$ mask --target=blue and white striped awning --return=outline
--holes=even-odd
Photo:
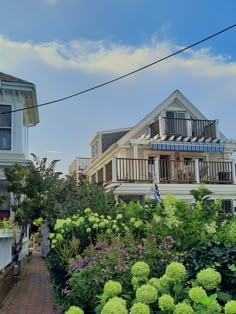
[[[208,152],[224,152],[224,144],[205,144],[185,143],[171,143],[167,142],[163,143],[164,142],[160,143],[151,143],[150,145],[152,149],[159,150],[179,151],[187,151]]]

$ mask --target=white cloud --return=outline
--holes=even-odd
[[[62,154],[63,152],[55,150],[48,150],[47,153],[50,154]]]
[[[116,75],[121,75],[155,61],[167,55],[172,53],[180,48],[168,41],[159,41],[152,39],[149,44],[143,45],[138,47],[122,44],[118,44],[106,41],[75,40],[67,43],[57,42],[57,41],[45,43],[23,42],[12,41],[3,36],[0,36],[0,43],[1,55],[0,64],[1,68],[9,64],[16,65],[22,62],[39,62],[54,68],[62,70],[66,69],[75,71],[78,70],[90,73],[110,73]],[[210,48],[189,50],[177,56],[162,62],[152,67],[152,71],[157,71],[163,74],[167,74],[171,71],[180,71],[196,76],[213,78],[225,76],[226,77],[236,77],[236,62],[230,62],[230,56],[213,55]]]

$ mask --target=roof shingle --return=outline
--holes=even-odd
[[[13,76],[5,73],[0,72],[0,81],[8,82],[17,83],[31,84],[33,84],[29,82]]]

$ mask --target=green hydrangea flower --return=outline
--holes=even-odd
[[[186,270],[183,264],[182,264],[178,262],[173,262],[169,264],[166,269],[166,275],[170,278],[176,281],[181,281],[185,278],[186,274]]]
[[[139,302],[139,303],[134,304],[131,309],[130,314],[150,314],[150,309],[148,305],[144,304]]]
[[[124,306],[126,307],[126,301],[123,299],[119,297],[114,297],[109,300],[112,300],[112,302],[119,303],[120,303]]]
[[[91,209],[90,208],[87,208],[83,211],[87,214],[88,213],[91,213]]]
[[[101,312],[101,314],[128,314],[126,307],[122,301],[125,301],[120,298],[112,298],[106,303]]]
[[[173,311],[175,307],[174,300],[170,295],[166,294],[165,294],[161,296],[158,301],[159,306],[162,311]]]
[[[84,314],[84,311],[78,307],[76,306],[71,306],[68,310],[68,311],[64,313],[66,314]]]
[[[175,306],[174,313],[175,314],[193,314],[194,312],[193,308],[189,305],[185,303],[179,303]]]
[[[149,304],[154,303],[157,299],[157,290],[152,286],[148,284],[144,285],[143,285],[137,289],[136,294],[137,303],[138,302],[140,302],[145,304]]]
[[[86,233],[91,233],[91,228],[86,228]]]
[[[173,282],[174,281],[170,278],[165,274],[166,275],[162,275],[164,276],[160,277],[159,282],[160,280],[160,291],[163,295],[163,293],[168,293],[169,291],[169,289],[171,285]]]
[[[201,285],[207,290],[212,290],[218,287],[221,281],[221,274],[213,269],[211,268],[206,268],[208,269],[201,270],[197,275],[197,282]]]
[[[105,284],[104,289],[104,293],[110,297],[114,297],[118,295],[122,292],[122,287],[120,283],[115,281],[110,280]]]
[[[160,279],[154,277],[152,278],[147,282],[152,286],[155,287],[157,291],[160,291],[161,289],[161,283]]]
[[[205,297],[207,297],[206,291],[201,287],[194,287],[189,290],[189,296],[192,301],[197,304],[200,303],[201,303],[201,299]]]
[[[123,215],[122,217],[122,214],[117,214],[116,218],[117,220],[122,219]]]
[[[137,262],[132,266],[131,270],[132,276],[137,277],[145,278],[149,276],[150,270],[149,265],[144,262]]]
[[[57,233],[56,235],[56,239],[60,241],[61,239],[62,241],[63,237],[61,233]]]
[[[229,301],[226,303],[224,308],[225,314],[236,314],[236,300],[232,300],[230,301]]]

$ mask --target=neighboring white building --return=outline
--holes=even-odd
[[[34,126],[39,122],[39,118],[37,104],[36,89],[34,84],[4,73],[0,73],[0,194],[7,194],[7,183],[4,176],[4,168],[15,163],[27,164],[28,144],[28,128]],[[9,211],[9,204],[6,204],[0,211],[0,215]],[[31,107],[35,107],[30,109],[11,113],[11,111]]]
[[[236,142],[228,140],[219,130],[219,120],[209,120],[189,101],[177,89],[133,128],[127,129],[102,132],[97,132],[90,142],[91,150],[91,165],[84,171],[91,182],[104,185],[107,190],[112,190],[116,196],[122,199],[141,199],[145,197],[153,197],[152,188],[154,183],[158,184],[161,196],[171,193],[182,199],[191,199],[190,190],[198,188],[199,184],[203,183],[213,192],[212,198],[222,197],[225,203],[230,204],[231,208],[236,207],[236,185],[235,162],[232,158],[232,154],[236,151]]]
[[[76,175],[76,176],[78,180],[82,180],[84,177],[83,172],[84,174],[85,169],[87,169],[89,167],[90,163],[90,158],[82,157],[76,157],[73,161],[69,167],[69,175]]]

